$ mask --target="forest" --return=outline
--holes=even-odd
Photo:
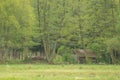
[[[77,63],[77,59],[75,53],[74,55],[74,50],[79,49],[85,50],[88,49],[92,50],[96,55],[96,63],[109,64],[120,64],[120,0],[0,0],[0,63],[12,63],[16,62],[34,63],[38,62],[39,63],[54,63],[59,64],[63,63],[68,64],[72,64]],[[93,63],[89,61],[85,63]]]

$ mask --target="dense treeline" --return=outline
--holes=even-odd
[[[120,32],[120,0],[0,0],[0,58],[0,62],[4,62],[14,60],[22,60],[27,59],[32,56],[39,56],[44,59],[49,63],[58,62],[66,62],[75,63],[76,59],[74,58],[73,49],[90,49],[97,53],[97,61],[99,62],[112,63],[119,63],[120,61],[120,36],[119,38]]]

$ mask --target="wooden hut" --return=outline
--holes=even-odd
[[[92,50],[88,49],[75,49],[74,52],[77,56],[78,63],[85,63],[89,61],[90,62],[96,62],[96,52],[95,54]]]

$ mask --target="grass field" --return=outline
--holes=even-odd
[[[21,64],[17,65],[0,65],[0,80],[120,80],[120,66],[118,65],[47,65],[43,64],[45,65],[39,64],[41,65],[29,64]]]

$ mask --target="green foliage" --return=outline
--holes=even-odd
[[[119,20],[120,22],[120,0],[1,0],[0,5],[0,51],[2,59],[3,59],[5,55],[10,53],[10,55],[12,55],[11,53],[16,53],[21,51],[19,51],[21,48],[24,53],[26,48],[27,49],[31,49],[36,47],[34,46],[38,46],[40,47],[34,50],[45,52],[44,53],[47,60],[52,62],[54,58],[56,62],[60,61],[55,58],[56,52],[57,50],[58,52],[58,57],[62,57],[64,61],[71,62],[69,63],[74,62],[74,57],[72,51],[72,49],[82,49],[89,48],[93,50],[97,53],[99,57],[104,56],[105,57],[100,60],[106,61],[105,59],[112,48],[119,50],[120,44],[119,46],[120,25]]]
[[[106,51],[106,45],[104,44],[94,43],[88,46],[88,48],[89,48],[96,52],[97,54],[98,52],[98,56],[100,52],[102,52]]]
[[[97,55],[97,62],[103,62],[103,63],[107,62],[108,64],[110,55],[109,53],[108,55],[107,46],[106,44],[94,43],[90,45],[89,44],[88,48],[93,50]]]
[[[5,42],[7,47],[15,48],[19,48],[23,46],[24,44],[24,46],[28,46],[32,44],[28,42],[31,42],[31,39],[30,39],[33,35],[34,19],[35,19],[33,11],[33,9],[29,3],[29,1],[19,0],[15,1],[17,0],[11,0],[13,1],[5,0],[7,1],[3,1],[1,4],[0,10],[3,12],[1,12],[2,14],[0,15],[1,17],[1,22],[0,20],[1,26],[0,28],[1,32],[1,38],[4,39]],[[2,16],[4,17],[2,20]],[[23,5],[25,6],[20,6]],[[2,25],[3,24],[5,25]]]
[[[70,48],[65,46],[61,46],[58,50],[58,54],[61,55],[64,62],[65,63],[76,63],[77,61],[75,55],[73,53],[72,49],[70,49]]]
[[[55,55],[57,56],[54,58],[54,63],[56,64],[60,64],[65,63],[63,61],[63,57],[59,55]]]
[[[107,41],[108,50],[114,49],[119,50],[120,50],[120,43],[119,45],[120,41],[120,37],[116,37],[114,38],[113,38]]]

